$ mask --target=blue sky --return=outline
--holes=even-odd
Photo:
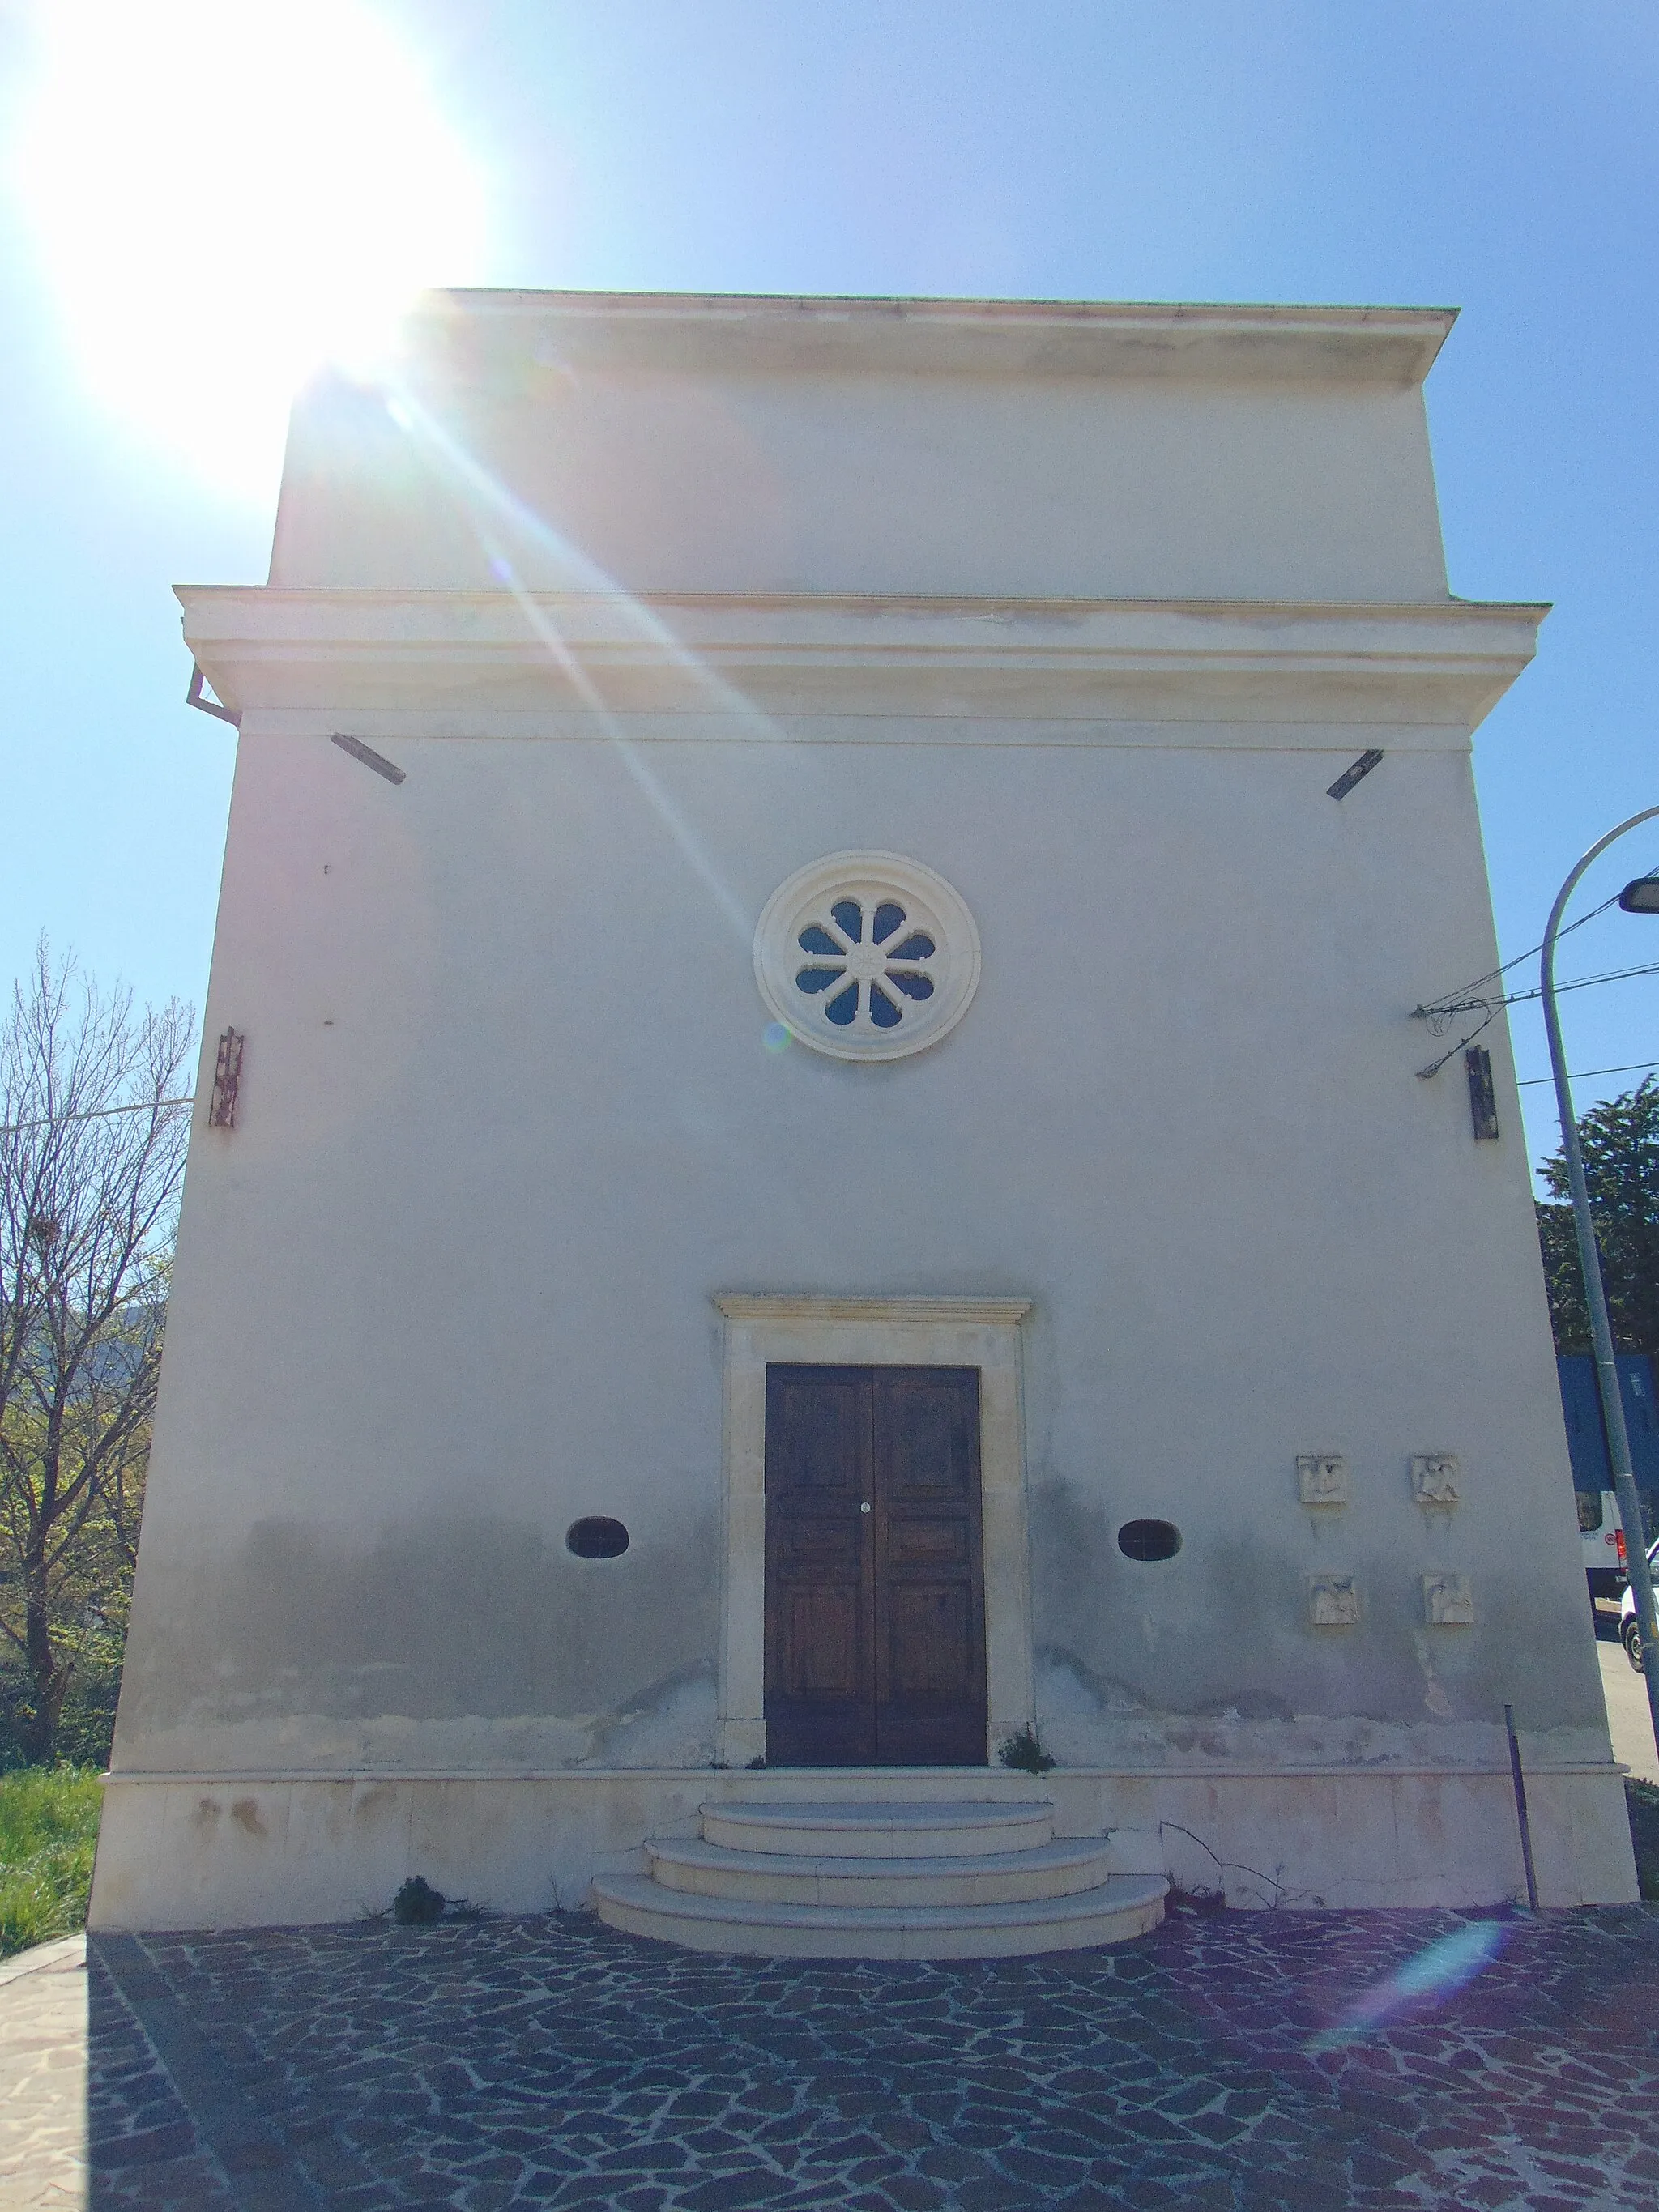
[[[1620,817],[1659,799],[1654,659],[1659,17],[1648,0],[1287,0],[1283,3],[844,0],[817,6],[714,0],[420,0],[374,9],[375,34],[397,41],[481,180],[488,216],[461,245],[428,220],[408,246],[425,281],[532,286],[1449,304],[1464,311],[1428,386],[1452,586],[1465,597],[1553,599],[1538,661],[1478,735],[1477,771],[1501,941],[1509,954],[1534,944],[1553,891],[1577,854]],[[136,207],[119,271],[166,307],[146,317],[126,292],[88,353],[110,274],[64,252],[15,161],[0,210],[0,554],[8,678],[0,705],[0,981],[20,969],[39,931],[148,998],[204,994],[234,738],[187,709],[173,582],[259,580],[267,560],[280,405],[250,367],[268,357],[212,222],[263,191],[265,245],[280,169],[245,132],[267,71],[206,66],[185,0],[140,10],[154,67],[132,89],[143,131],[102,184],[112,216]],[[339,179],[343,138],[326,105],[388,79],[301,9],[221,3],[221,14],[312,42],[296,62],[323,107],[283,118],[294,178]],[[250,466],[229,472],[110,398],[112,370],[140,387],[210,372],[216,412],[245,428]],[[1659,1059],[1659,975],[1567,1001],[1574,1067]],[[0,0],[0,137],[17,144],[42,100],[44,11]],[[1566,975],[1659,959],[1659,927],[1613,915],[1583,930],[1563,955]],[[1659,823],[1598,872],[1604,889],[1659,861]],[[1518,1009],[1514,1030],[1523,1077],[1546,1071],[1536,1010]],[[1525,1091],[1532,1153],[1553,1143],[1548,1091]],[[144,200],[146,147],[174,166]],[[1580,1085],[1581,1103],[1638,1080],[1632,1074]]]

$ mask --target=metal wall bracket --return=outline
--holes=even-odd
[[[245,1036],[228,1027],[219,1039],[209,1116],[209,1126],[234,1129],[235,1123]]]
[[[1478,1046],[1468,1048],[1464,1054],[1468,1085],[1473,1134],[1477,1140],[1496,1140],[1499,1133],[1491,1055],[1486,1048]]]
[[[1380,747],[1366,750],[1328,788],[1328,795],[1339,802],[1380,763],[1385,756]]]
[[[333,744],[393,784],[398,786],[406,780],[406,772],[360,738],[346,733],[334,732],[330,738]]]
[[[193,660],[191,678],[185,696],[186,704],[240,729],[240,714],[204,695],[204,675],[198,663]]]

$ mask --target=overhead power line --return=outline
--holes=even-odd
[[[1451,1018],[1460,1013],[1476,1012],[1490,1014],[1500,1007],[1540,999],[1542,991],[1537,988],[1489,997],[1474,997],[1421,1006],[1413,1010],[1411,1018],[1426,1020],[1434,1033],[1443,1034]],[[1558,994],[1658,972],[1659,963],[1651,963],[1573,980],[1555,986]]]
[[[1659,1068],[1659,1060],[1647,1062],[1622,1064],[1618,1066],[1572,1073],[1569,1078],[1569,1081],[1579,1081],[1613,1073],[1638,1072]],[[1528,1087],[1554,1082],[1553,1075],[1537,1078],[1520,1079],[1518,1087]]]
[[[1432,1079],[1456,1052],[1472,1043],[1506,1006],[1540,999],[1542,990],[1537,989],[1423,1005],[1413,1009],[1409,1018],[1424,1020],[1432,1036],[1443,1036],[1458,1013],[1480,1013],[1482,1017],[1474,1028],[1437,1058],[1415,1072],[1420,1079]],[[1659,962],[1573,980],[1555,987],[1559,994],[1659,972]]]

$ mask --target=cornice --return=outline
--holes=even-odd
[[[1455,601],[1380,605],[1200,600],[966,599],[668,593],[628,595],[180,586],[186,640],[222,701],[239,711],[468,713],[476,735],[491,713],[935,716],[1005,716],[1012,720],[1380,721],[1472,729],[1531,659],[1545,606]]]
[[[728,1320],[765,1322],[914,1322],[1016,1327],[1033,1308],[1031,1299],[1014,1297],[904,1296],[893,1297],[787,1293],[726,1293],[715,1294],[712,1302]]]
[[[1456,310],[1442,307],[552,292],[460,289],[427,294],[410,319],[405,342],[428,369],[452,359],[474,387],[492,360],[507,368],[520,356],[580,370],[639,368],[695,374],[776,372],[1185,378],[1421,384],[1455,319]]]

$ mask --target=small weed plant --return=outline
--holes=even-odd
[[[0,1957],[5,1957],[84,1927],[101,1803],[101,1790],[96,1770],[89,1767],[21,1768],[0,1776]]]
[[[406,1879],[397,1893],[392,1904],[392,1917],[398,1923],[406,1925],[434,1924],[442,1917],[447,1902],[445,1897],[418,1875]]]
[[[1042,1776],[1053,1770],[1056,1764],[1055,1759],[1043,1747],[1035,1726],[1028,1722],[1006,1739],[999,1747],[998,1757],[1002,1766]]]

